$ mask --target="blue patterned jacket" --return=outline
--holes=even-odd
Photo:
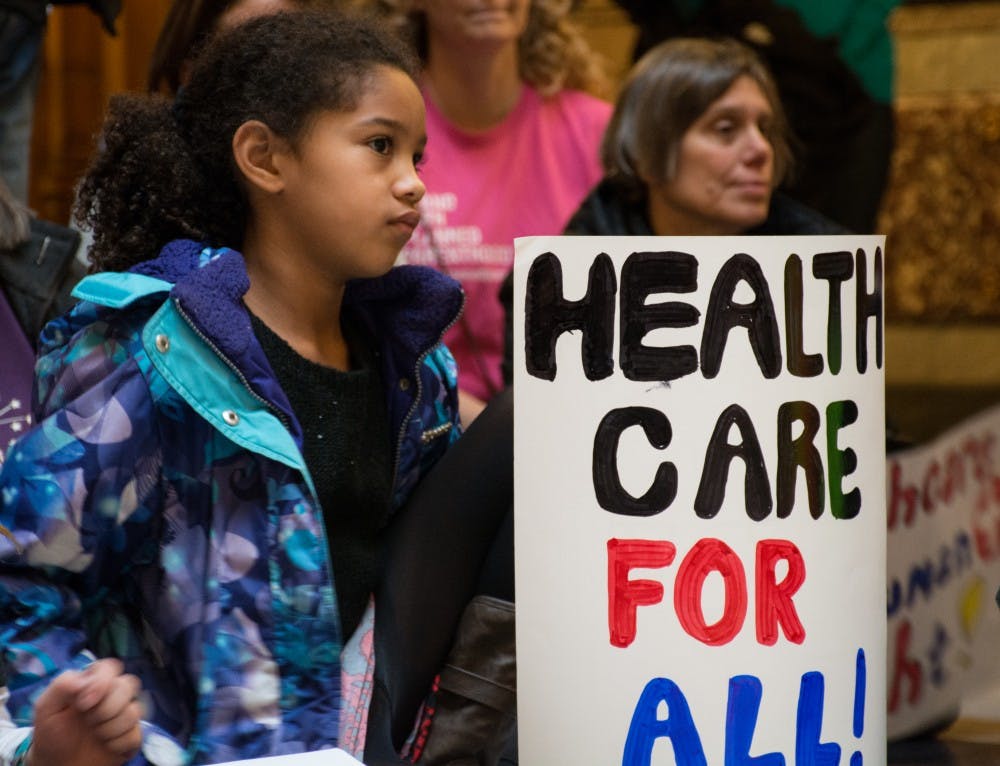
[[[10,695],[0,721],[0,764],[26,748],[32,701],[57,672],[87,665],[96,656],[118,656],[143,682],[148,712],[142,753],[132,763],[208,763],[342,746],[342,643],[322,515],[301,453],[301,429],[256,339],[241,299],[249,284],[241,254],[178,240],[129,272],[89,276],[76,289],[82,303],[46,328],[37,372],[36,427],[12,448],[3,467],[1,524],[15,531],[20,551],[0,536],[0,649]],[[456,282],[429,269],[399,266],[383,277],[349,284],[343,306],[377,338],[394,447],[394,510],[400,506],[424,473],[458,435],[455,363],[439,339],[461,311],[463,298]],[[372,664],[370,641],[361,655]],[[361,693],[360,721],[368,698]]]

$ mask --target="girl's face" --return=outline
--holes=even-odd
[[[663,184],[651,183],[649,187],[650,216],[656,233],[680,235],[728,235],[742,233],[764,221],[767,217],[774,181],[774,152],[769,138],[773,121],[773,111],[767,98],[755,81],[742,75],[691,126],[682,137],[677,154],[677,165],[673,177]]]
[[[382,275],[390,268],[420,220],[417,205],[426,190],[416,171],[426,143],[424,105],[419,89],[405,72],[386,66],[376,66],[368,76],[355,109],[346,112],[326,110],[316,114],[295,148],[276,156],[284,181],[277,203],[283,229],[291,238],[290,246],[313,267],[337,281]]]
[[[473,44],[478,46],[516,43],[527,27],[530,0],[415,0],[414,9],[425,13],[429,37],[433,44],[466,45]]]

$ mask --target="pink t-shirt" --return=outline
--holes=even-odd
[[[461,281],[467,297],[464,316],[444,338],[459,364],[459,387],[485,400],[502,388],[500,365],[503,352],[504,316],[496,293],[513,263],[513,239],[518,236],[559,234],[583,198],[600,179],[599,145],[612,108],[610,104],[578,91],[564,91],[547,99],[525,85],[519,103],[503,123],[486,132],[469,134],[450,126],[425,93],[428,142],[422,177],[428,190],[422,204],[423,221],[402,253],[405,262],[433,266]]]

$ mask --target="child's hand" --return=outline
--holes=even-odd
[[[68,671],[56,677],[35,703],[34,732],[27,762],[28,766],[119,766],[137,753],[141,745],[141,728],[142,706],[135,698],[140,689],[140,681],[135,676],[123,674],[123,666],[117,659],[104,659],[96,662],[82,672]]]

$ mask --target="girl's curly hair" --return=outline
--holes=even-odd
[[[569,18],[572,0],[530,0],[529,17],[525,31],[519,41],[519,70],[521,79],[545,95],[552,95],[563,89],[583,90],[599,97],[608,97],[611,91],[610,82],[600,58],[588,45],[577,26]],[[427,45],[426,18],[416,9],[414,0],[367,0],[403,38],[414,45],[422,61],[426,63],[428,54]]]
[[[100,148],[79,187],[75,219],[95,232],[90,257],[92,271],[124,270],[155,255],[163,245],[175,238],[192,238],[217,246],[241,247],[250,210],[232,154],[231,139],[239,126],[249,120],[260,120],[295,146],[319,110],[349,111],[355,108],[376,66],[394,67],[416,79],[419,63],[394,35],[372,19],[319,10],[284,13],[253,19],[211,39],[194,62],[190,80],[173,102],[159,95],[123,95],[112,99],[99,144]]]

